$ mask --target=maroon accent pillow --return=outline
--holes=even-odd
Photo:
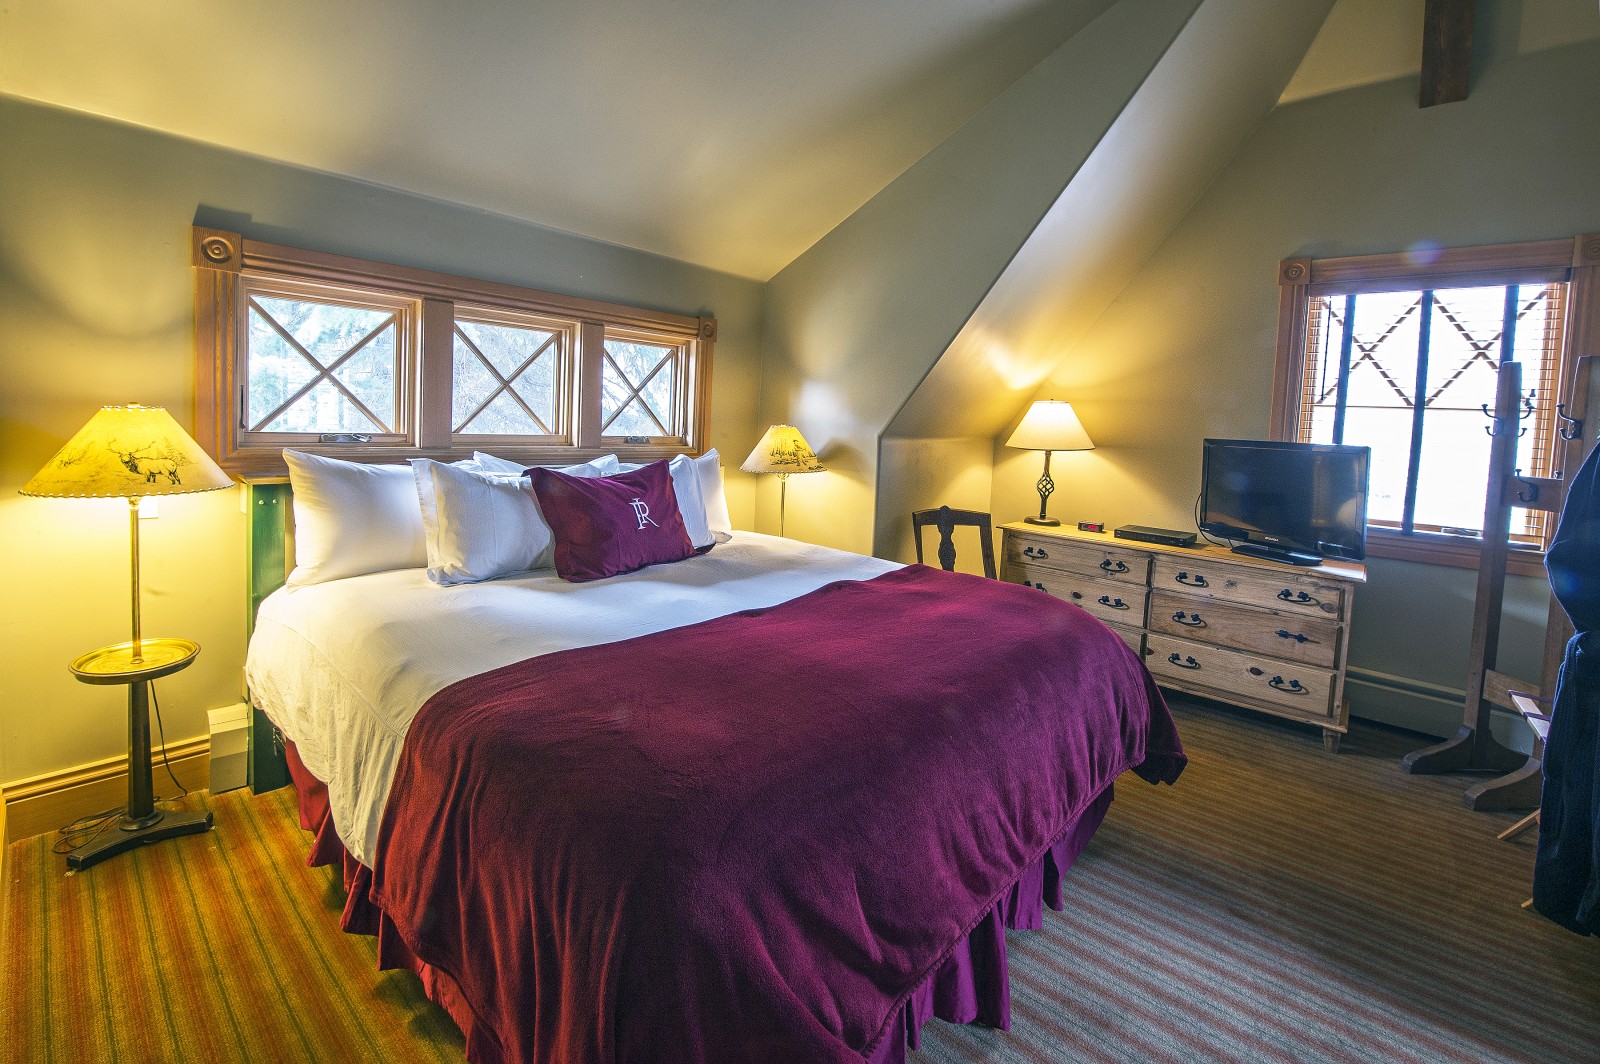
[[[631,572],[653,564],[678,561],[695,553],[677,504],[668,462],[662,459],[634,470],[607,477],[576,477],[539,467],[527,470],[541,511],[554,534],[557,574],[568,581],[583,582]]]

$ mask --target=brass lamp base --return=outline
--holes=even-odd
[[[1056,518],[1028,516],[1023,519],[1027,523],[1043,526],[1058,526],[1062,523]]]

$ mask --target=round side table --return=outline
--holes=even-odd
[[[211,812],[163,812],[154,808],[149,710],[151,681],[184,670],[199,654],[199,645],[186,639],[155,638],[110,645],[80,656],[68,667],[79,681],[94,685],[127,685],[129,689],[129,798],[116,831],[107,831],[66,856],[69,869],[80,870],[132,848],[173,837],[202,833],[212,826]]]

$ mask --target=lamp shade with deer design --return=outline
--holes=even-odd
[[[106,406],[96,413],[20,491],[29,496],[85,498],[131,498],[210,491],[231,486],[232,481],[163,408],[132,404],[124,406]]]

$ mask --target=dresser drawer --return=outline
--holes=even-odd
[[[1328,670],[1277,660],[1266,656],[1218,648],[1153,632],[1147,634],[1145,663],[1158,680],[1171,680],[1178,686],[1198,686],[1298,717],[1318,721],[1335,718],[1337,707],[1333,704],[1334,673]]]
[[[1078,605],[1109,624],[1138,628],[1144,624],[1148,588],[1082,574],[1048,569],[1032,565],[1007,564],[1005,575],[1007,580],[1036,588],[1062,600]]]
[[[1005,560],[1016,565],[1096,575],[1102,578],[1140,585],[1148,584],[1151,556],[1142,552],[1091,543],[1078,543],[1051,536],[1008,533],[1004,539]]]
[[[1141,628],[1129,627],[1119,624],[1107,624],[1134,652],[1142,657],[1145,633]]]
[[[1179,593],[1163,590],[1151,592],[1148,628],[1153,632],[1267,655],[1279,659],[1331,668],[1336,666],[1341,628],[1336,620],[1273,610],[1265,610],[1202,597],[1189,592]]]
[[[1208,598],[1246,604],[1279,611],[1337,618],[1341,615],[1345,590],[1342,586],[1282,567],[1274,566],[1270,570],[1258,566],[1234,565],[1198,556],[1193,559],[1161,556],[1155,559],[1151,583],[1154,588]]]

